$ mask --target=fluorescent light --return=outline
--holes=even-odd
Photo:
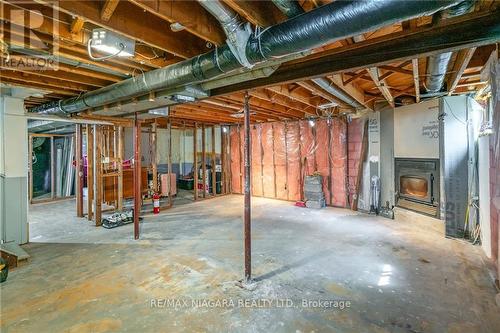
[[[309,122],[310,127],[314,127],[315,126],[315,122],[314,119],[310,119]]]
[[[149,114],[163,116],[168,116],[169,114],[169,108],[167,107],[161,107],[163,108],[158,108],[149,110],[148,113]]]
[[[100,29],[94,29],[92,33],[92,37],[90,46],[94,49],[100,52],[111,55],[115,55],[121,57],[133,57],[135,52],[135,41],[131,39],[124,37],[113,32],[108,30],[99,28]]]
[[[177,32],[181,31],[185,29],[185,26],[184,26],[178,22],[175,22],[170,24],[170,28],[173,32]]]
[[[172,96],[172,100],[176,101],[177,102],[193,102],[197,99],[195,97],[186,95],[178,94]]]
[[[329,102],[331,103],[323,104],[318,106],[319,109],[325,109],[338,106],[338,104],[334,102]]]

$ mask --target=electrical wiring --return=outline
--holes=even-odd
[[[125,48],[124,44],[120,43],[120,50],[114,54],[108,55],[109,56],[97,57],[93,56],[92,53],[91,46],[92,48],[92,39],[89,39],[87,45],[87,50],[89,57],[93,60],[97,61],[101,61],[116,57],[117,56],[122,52]]]

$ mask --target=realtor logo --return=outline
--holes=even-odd
[[[0,3],[0,15],[1,19],[0,32],[0,63],[2,70],[38,71],[51,70],[58,70],[58,65],[59,43],[58,36],[60,20],[59,21],[58,12],[53,6],[43,5],[33,1],[25,1],[3,2]]]

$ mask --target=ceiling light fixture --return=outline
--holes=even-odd
[[[176,102],[183,103],[189,102],[193,102],[197,99],[195,97],[187,95],[177,94],[175,95],[173,95],[171,99]]]
[[[162,108],[157,108],[149,110],[148,113],[153,115],[164,116],[168,116],[169,114],[169,108],[167,107],[160,107]]]
[[[118,56],[119,57],[133,57],[135,53],[135,41],[131,39],[121,36],[111,31],[105,29],[99,28],[92,31],[92,38],[88,42],[88,51],[89,57],[93,60],[103,60]],[[102,57],[94,57],[92,54],[91,49],[104,53],[109,55]]]
[[[318,106],[319,109],[326,109],[338,106],[338,104],[334,102],[330,102],[330,103],[323,104]]]
[[[185,25],[184,27],[181,23],[177,22],[175,22],[170,24],[170,29],[174,32],[178,32],[184,30],[185,30]]]

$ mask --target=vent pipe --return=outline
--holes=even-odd
[[[450,61],[452,56],[452,52],[447,52],[439,54],[432,55],[427,58],[427,64],[425,86],[427,93],[432,96],[441,91],[443,87]],[[470,11],[474,7],[475,0],[466,0],[450,8],[435,14],[432,21],[435,23],[441,20],[462,15]]]
[[[199,3],[213,16],[219,21],[227,37],[226,43],[240,64],[245,67],[250,68],[253,66],[247,59],[245,49],[248,41],[252,33],[252,29],[250,23],[242,21],[239,15],[231,8],[222,2],[215,0],[198,0]]]
[[[272,0],[272,1],[279,10],[289,18],[291,18],[299,15],[304,13],[305,12],[298,2],[295,0]]]
[[[349,95],[333,86],[324,78],[318,78],[311,80],[319,86],[324,90],[356,109],[363,108],[363,106]],[[275,5],[289,18],[305,13],[303,9],[296,0],[272,0]]]
[[[363,1],[348,0],[333,2],[273,26],[267,28],[257,35],[253,33],[247,42],[245,49],[246,58],[251,65],[316,48],[332,42],[354,36],[405,20],[425,15],[429,15],[457,4],[457,0],[410,1],[392,0]],[[31,108],[29,112],[52,113],[75,113],[149,93],[156,90],[173,88],[203,82],[243,67],[226,44],[209,52],[159,69],[153,70],[129,79],[68,99]]]

